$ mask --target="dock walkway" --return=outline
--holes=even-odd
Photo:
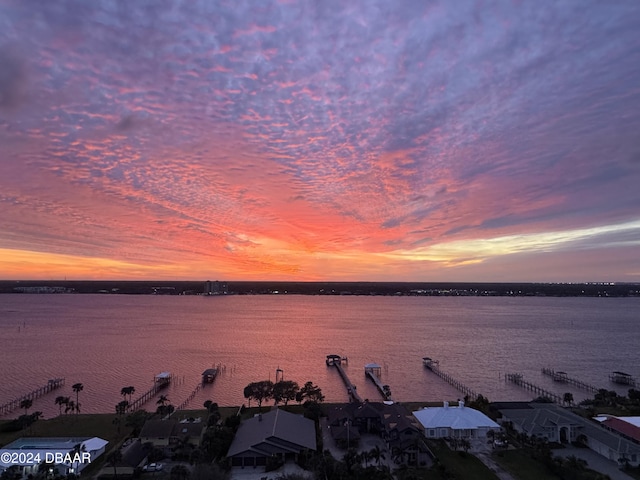
[[[428,357],[423,357],[423,365],[428,369],[448,383],[464,394],[469,397],[470,400],[476,400],[479,396],[479,394],[469,387],[449,374],[446,373],[439,368],[439,361],[432,359]]]
[[[387,385],[383,385],[381,381],[380,376],[381,367],[376,364],[370,364],[365,366],[365,374],[368,378],[372,380],[382,395],[385,400],[392,401],[390,387]]]
[[[596,387],[587,383],[574,378],[570,377],[564,372],[559,372],[549,368],[542,368],[542,372],[543,374],[551,377],[554,381],[561,383],[567,383],[574,386],[591,393],[598,393],[599,389]]]
[[[336,367],[344,383],[347,388],[347,392],[349,396],[351,403],[362,403],[363,401],[357,392],[356,387],[350,380],[341,365],[342,357],[338,355],[328,355],[326,361],[327,366],[331,366]]]
[[[556,394],[540,387],[532,383],[525,380],[521,374],[515,374],[505,374],[505,380],[509,382],[513,383],[521,387],[531,391],[541,396],[546,397],[550,399],[554,402],[559,404],[563,404],[563,397]]]
[[[174,412],[182,410],[186,409],[185,408],[193,399],[202,388],[204,383],[200,382],[199,382],[189,396],[180,404],[178,406],[174,411]]]
[[[16,409],[21,408],[20,405],[23,401],[28,399],[33,401],[65,385],[65,378],[55,378],[48,381],[46,385],[40,387],[30,392],[12,400],[0,406],[0,415],[4,415],[10,413]]]
[[[128,411],[134,412],[141,408],[144,404],[152,398],[160,391],[164,389],[169,386],[173,377],[167,372],[163,372],[155,377],[154,385],[148,390],[135,400],[128,406]]]

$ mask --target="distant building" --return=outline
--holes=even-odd
[[[209,280],[205,282],[204,291],[204,295],[228,295],[228,286],[226,282],[214,281],[209,281]]]
[[[69,293],[74,291],[65,287],[57,286],[21,286],[19,287],[14,287],[14,291],[19,293],[42,294],[65,293]]]

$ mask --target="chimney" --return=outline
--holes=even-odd
[[[459,408],[464,408],[465,404],[464,400],[459,400]]]
[[[443,405],[445,409],[449,407],[449,403],[448,401],[444,401],[443,404]]]

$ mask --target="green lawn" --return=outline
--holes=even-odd
[[[498,480],[497,476],[475,456],[459,451],[451,451],[444,441],[435,441],[437,442],[428,441],[429,446],[438,459],[441,464],[445,466],[447,472],[451,473],[457,478],[462,479],[485,480]]]
[[[505,450],[507,451],[494,452],[492,458],[506,470],[519,480],[561,480],[561,478],[548,471],[546,467],[520,450]]]

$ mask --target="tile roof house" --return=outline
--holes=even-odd
[[[316,437],[315,422],[300,415],[293,414],[280,409],[275,409],[263,414],[260,414],[241,423],[227,455],[231,460],[233,466],[265,466],[269,457],[278,457],[285,459],[296,458],[298,454],[304,451],[316,449]]]
[[[517,403],[511,405],[507,403],[503,403],[498,406],[498,411],[503,415],[503,423],[510,422],[517,431],[531,435],[546,438],[552,442],[566,443],[576,441],[580,438],[587,447],[610,460],[618,462],[625,458],[630,465],[635,466],[640,465],[640,444],[621,435],[609,429],[600,423],[580,416],[555,404],[539,403],[532,403],[527,404]]]
[[[640,444],[640,417],[636,417],[622,416],[618,417],[614,416],[608,416],[605,420],[601,422],[601,425],[624,436],[625,437]]]

